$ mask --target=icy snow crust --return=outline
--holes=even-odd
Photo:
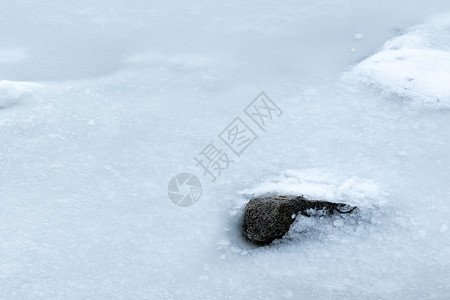
[[[281,175],[265,181],[256,187],[241,191],[242,194],[253,197],[267,194],[292,195],[303,195],[309,199],[321,199],[331,201],[337,201],[337,200],[363,208],[380,205],[384,204],[384,199],[382,189],[373,181],[356,177],[342,178],[338,175],[334,174],[329,174],[324,171],[313,169],[305,169],[303,170],[287,170]]]
[[[39,88],[39,84],[26,82],[15,82],[4,80],[0,80],[0,109],[9,107],[29,98],[31,98],[33,91]]]
[[[336,1],[326,0],[304,2],[250,1],[244,2],[144,1],[66,1],[57,5],[51,1],[16,1],[4,5],[0,11],[0,289],[0,298],[11,299],[370,299],[446,299],[450,293],[450,232],[448,228],[450,209],[450,114],[447,108],[448,86],[437,82],[448,75],[447,61],[449,31],[444,19],[429,20],[437,13],[450,10],[449,1]],[[269,194],[297,194],[360,206],[360,213],[329,218],[297,218],[286,238],[266,247],[255,248],[241,240],[240,223],[243,207],[251,196]],[[256,131],[260,138],[246,150],[214,184],[196,168],[193,158],[210,142],[225,128],[262,89],[283,109],[283,116],[269,124],[266,132]],[[167,198],[167,184],[173,175],[193,171],[203,183],[202,199],[191,208],[178,208]],[[351,80],[341,80],[344,71]],[[394,51],[406,59],[395,59]]]
[[[438,17],[426,24],[413,27],[403,35],[392,39],[385,43],[382,50],[363,61],[353,68],[351,73],[343,77],[350,81],[360,82],[380,91],[395,99],[405,99],[430,108],[450,108],[450,14]]]

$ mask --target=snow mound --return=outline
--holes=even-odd
[[[387,41],[381,51],[359,63],[348,73],[344,75],[344,80],[368,85],[388,95],[408,100],[433,108],[450,108],[450,15],[436,18],[429,23],[413,27],[405,34]]]
[[[303,195],[309,199],[318,200],[326,200],[334,202],[342,202],[361,207],[365,207],[384,204],[385,193],[382,192],[380,185],[371,180],[354,177],[344,177],[329,172],[325,172],[318,169],[303,169],[301,170],[287,170],[277,177],[267,180],[253,188],[241,191],[241,194],[252,196],[260,196],[265,194],[294,195]]]
[[[27,82],[17,82],[2,80],[4,81],[0,81],[0,109],[10,107],[30,97],[35,89],[40,86],[39,84]]]

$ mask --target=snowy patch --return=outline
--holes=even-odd
[[[354,67],[351,72],[344,75],[344,81],[362,83],[393,97],[410,100],[428,107],[439,108],[450,108],[450,20],[447,16],[436,19],[429,23],[411,28],[406,34],[387,41],[381,51],[363,61]]]
[[[35,89],[40,86],[39,84],[27,82],[17,82],[2,80],[4,81],[0,81],[0,109],[10,107],[30,97]]]
[[[265,181],[253,188],[241,191],[243,195],[260,196],[266,194],[293,195],[303,195],[308,198],[314,200],[325,200],[335,202],[341,202],[364,207],[384,204],[384,194],[378,183],[371,180],[354,177],[343,177],[329,172],[325,172],[317,169],[304,169],[300,170],[288,170],[279,176]]]

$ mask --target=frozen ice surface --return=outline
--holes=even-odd
[[[450,114],[448,110],[447,84],[438,85],[423,75],[427,74],[439,81],[446,70],[449,37],[446,21],[432,21],[434,14],[450,11],[449,0],[352,1],[209,1],[201,4],[193,1],[18,1],[1,3],[0,18],[0,299],[333,299],[446,299],[450,293],[450,233],[448,226],[450,187]],[[318,219],[298,217],[287,237],[271,246],[255,248],[242,240],[239,226],[243,206],[252,193],[297,193],[361,205],[361,214]],[[265,132],[255,129],[259,137],[214,184],[195,167],[194,157],[218,135],[262,89],[283,109],[283,116],[270,123]],[[178,208],[167,198],[167,184],[173,175],[192,171],[203,183],[202,199],[190,208]],[[388,48],[379,49],[388,40],[398,46],[405,59],[394,61]],[[355,66],[356,70],[350,82],[341,80],[342,73]],[[389,83],[383,77],[391,61],[393,68]],[[410,72],[415,76],[413,81],[399,81]],[[435,110],[409,103],[429,103]],[[412,89],[409,93],[398,92],[402,86]],[[381,59],[378,67],[371,63],[377,56]],[[431,99],[440,93],[440,105]],[[361,77],[370,85],[360,85]],[[391,101],[407,98],[413,101]]]

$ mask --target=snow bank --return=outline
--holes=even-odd
[[[450,14],[436,18],[429,23],[413,27],[405,34],[387,41],[381,51],[369,57],[354,67],[350,73],[344,75],[345,80],[366,84],[390,96],[397,98],[411,100],[416,103],[435,108],[450,108]]]
[[[27,82],[20,82],[8,81],[4,80],[0,82],[0,108],[7,108],[12,106],[30,97],[35,89],[40,86],[39,84]]]
[[[259,196],[267,194],[303,195],[310,199],[319,200],[326,200],[334,202],[342,202],[361,207],[375,205],[380,205],[384,203],[382,190],[378,184],[371,180],[354,177],[345,177],[317,169],[304,169],[300,170],[288,170],[284,172],[278,177],[267,180],[253,188],[241,191],[243,195]]]

